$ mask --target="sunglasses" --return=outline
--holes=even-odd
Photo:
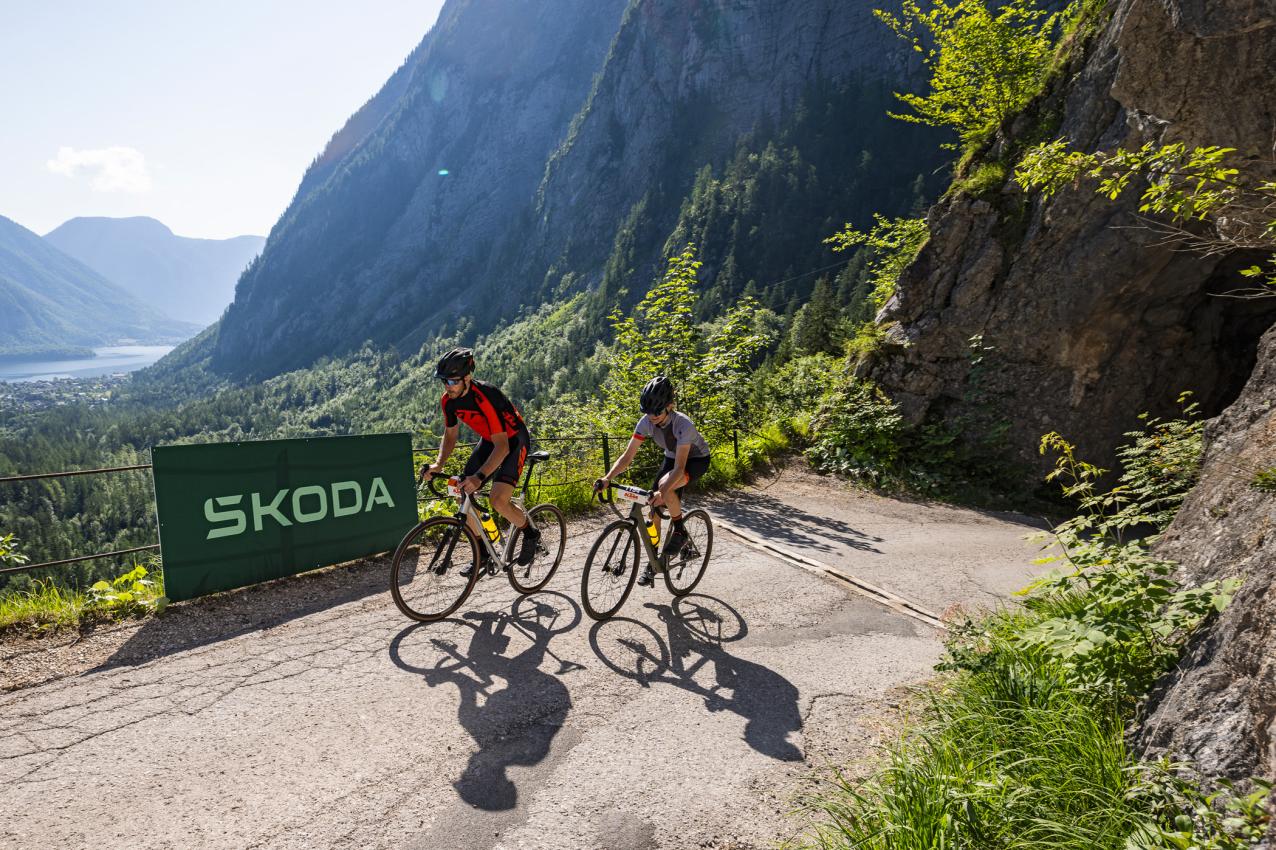
[[[463,383],[464,379],[463,377],[457,378],[447,378],[445,377],[440,379],[445,385],[450,386],[455,386]]]

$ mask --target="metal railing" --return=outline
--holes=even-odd
[[[0,568],[0,575],[34,571],[104,558],[115,557],[160,549],[160,544],[156,542],[151,544],[107,552],[78,556],[33,564],[24,564]],[[603,434],[593,434],[579,437],[549,437],[533,438],[533,444],[538,447],[547,444],[595,444],[599,447],[604,474],[611,466],[613,457],[612,448],[613,440],[619,447],[627,444],[630,435],[618,436]],[[0,477],[0,485],[79,476],[104,474],[152,469],[151,463],[125,466],[19,475]],[[583,477],[550,482],[536,481],[531,485],[539,490],[569,487],[593,481],[597,476],[589,475]],[[413,454],[429,453],[438,447],[437,441],[430,445],[412,446]],[[739,432],[732,430],[732,443],[735,460],[739,460]],[[465,443],[458,443],[457,448],[477,446],[478,440]],[[436,497],[421,498],[418,494],[418,503],[437,501]],[[561,462],[565,459],[552,456],[547,463]],[[585,462],[587,458],[580,455],[579,460]]]

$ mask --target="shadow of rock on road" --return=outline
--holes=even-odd
[[[590,645],[607,667],[648,687],[667,683],[702,697],[709,712],[728,711],[745,718],[744,739],[755,751],[780,761],[801,761],[802,753],[789,737],[802,728],[798,689],[780,674],[760,664],[733,656],[723,646],[747,635],[747,625],[739,613],[723,600],[700,594],[692,594],[667,604],[646,603],[665,626],[665,637],[643,622],[622,617],[597,623],[590,632]]]
[[[548,649],[552,637],[573,628],[582,617],[576,603],[561,594],[550,593],[517,599],[510,611],[467,612],[462,618],[445,621],[471,629],[469,647],[463,652],[452,642],[433,637],[429,641],[438,657],[433,667],[412,666],[402,658],[402,645],[425,624],[412,624],[392,640],[388,653],[398,668],[421,675],[430,687],[451,683],[459,689],[458,721],[479,746],[454,784],[460,798],[474,807],[491,812],[514,809],[518,802],[517,788],[507,774],[507,767],[535,765],[544,759],[572,707],[568,689],[558,676],[580,666],[558,658]],[[514,656],[506,656],[513,630],[522,633],[532,644]],[[556,674],[540,669],[548,654],[560,663]]]

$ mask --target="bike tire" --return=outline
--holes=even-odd
[[[605,527],[593,544],[587,558],[582,578],[581,592],[582,604],[587,614],[596,621],[603,621],[613,616],[625,603],[635,583],[640,556],[640,547],[636,529],[631,520],[616,520]]]
[[[420,523],[405,535],[394,553],[390,581],[391,594],[396,605],[405,616],[419,622],[433,622],[446,618],[461,606],[471,593],[478,578],[480,551],[478,541],[462,521],[454,517],[433,517]],[[469,578],[458,575],[467,563],[471,568]]]
[[[524,595],[535,593],[544,588],[556,571],[562,558],[566,539],[566,524],[564,515],[560,509],[550,504],[539,504],[528,511],[529,518],[542,535],[534,560],[528,566],[521,566],[515,563],[510,566],[508,576],[511,584],[516,591]],[[514,529],[510,552],[518,552],[522,529]]]
[[[709,514],[703,510],[693,510],[684,515],[684,526],[689,537],[677,559],[665,565],[664,573],[665,583],[669,591],[676,597],[681,597],[691,593],[703,578],[712,551],[713,537],[713,529]]]

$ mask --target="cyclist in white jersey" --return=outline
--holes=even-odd
[[[595,490],[600,490],[610,485],[611,480],[625,471],[630,465],[646,439],[652,438],[664,452],[665,460],[651,488],[656,494],[651,502],[655,506],[665,505],[670,513],[673,528],[664,550],[668,560],[675,558],[687,540],[679,491],[702,476],[710,467],[710,448],[690,418],[676,410],[673,384],[666,376],[656,376],[644,388],[640,397],[640,408],[643,413],[625,450],[605,476],[595,482]],[[653,584],[654,576],[649,565],[637,582],[646,586]],[[660,516],[653,512],[653,521],[659,530]]]

